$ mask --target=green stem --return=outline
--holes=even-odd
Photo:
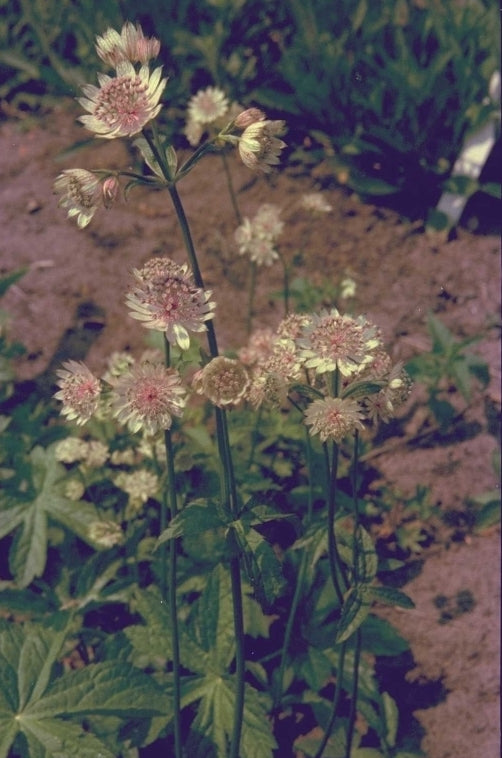
[[[343,686],[344,670],[344,662],[346,650],[346,641],[341,646],[339,656],[337,671],[337,675],[336,686],[332,706],[331,715],[324,731],[324,735],[320,746],[314,757],[315,758],[321,758],[329,740],[334,727],[338,711],[338,708]]]
[[[236,656],[236,695],[234,705],[234,724],[229,758],[239,758],[239,750],[241,738],[244,706],[245,668],[243,606],[239,558],[234,556],[230,562]],[[225,410],[215,407],[215,413],[218,449],[222,470],[222,491],[223,509],[237,518],[238,514],[237,492]],[[178,220],[195,283],[204,290],[204,284],[190,230],[181,199],[175,185],[169,183],[168,188]],[[213,323],[211,319],[206,323],[209,352],[213,358],[218,356],[218,347]]]
[[[283,255],[278,251],[279,258],[282,264],[283,268],[283,290],[284,304],[285,316],[289,315],[290,307],[290,300],[289,277],[289,267]]]
[[[171,621],[172,639],[173,693],[174,730],[175,750],[175,758],[182,758],[181,711],[181,684],[179,638],[177,606],[177,583],[176,579],[177,569],[177,539],[172,539],[169,544],[168,587],[168,604]],[[166,457],[169,506],[171,520],[178,514],[175,478],[174,459],[171,432],[168,428],[164,434]],[[163,562],[162,579],[162,589],[164,598],[166,592],[165,549],[160,555]],[[170,367],[170,349],[169,342],[165,339],[166,366]],[[161,512],[161,532],[167,527],[166,520],[165,507]],[[163,543],[162,548],[167,547],[167,543]]]
[[[345,758],[350,758],[351,750],[355,727],[356,714],[359,677],[359,666],[361,654],[361,629],[359,628],[356,632],[355,637],[354,660],[354,665],[352,681],[349,718],[347,733],[347,741],[346,745]]]
[[[359,433],[357,429],[355,430],[354,449],[352,476],[352,491],[354,518],[353,556],[354,578],[354,583],[358,582],[359,537],[360,521],[357,481],[357,473],[359,458]]]
[[[339,554],[336,540],[335,529],[336,503],[337,477],[339,452],[339,446],[333,441],[332,448],[332,458],[330,462],[329,457],[329,453],[326,441],[323,445],[328,475],[328,513],[327,517],[328,529],[328,557],[331,576],[338,602],[343,605],[343,594],[347,585],[343,566]]]
[[[225,152],[222,152],[221,154],[226,180],[228,189],[231,200],[232,205],[238,224],[242,224],[243,219],[238,205],[236,195],[228,162]]]
[[[283,691],[283,682],[287,655],[289,648],[293,627],[297,609],[301,596],[307,568],[307,564],[309,555],[307,550],[303,550],[301,561],[298,572],[295,589],[287,621],[281,653],[277,683],[277,687],[274,699],[274,706],[278,707]],[[313,493],[311,481],[311,476],[309,476],[309,490],[307,515],[305,521],[306,529],[309,525],[312,517],[313,501]],[[307,470],[312,473],[312,450],[310,436],[306,429],[306,436],[307,460]]]

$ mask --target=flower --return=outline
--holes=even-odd
[[[387,423],[395,414],[395,409],[407,399],[411,390],[412,381],[400,362],[392,366],[390,357],[382,351],[364,373],[362,378],[371,382],[372,379],[385,384],[379,392],[371,394],[364,398],[363,405],[367,416],[374,422],[381,420]]]
[[[181,382],[181,378],[177,371],[167,368],[160,364],[143,363],[135,365],[130,371],[121,375],[114,384],[111,398],[113,414],[121,423],[126,424],[130,431],[135,432],[143,430],[148,434],[154,434],[159,431],[169,429],[172,424],[172,416],[181,416],[186,402],[186,391]]]
[[[125,22],[120,33],[109,27],[104,34],[96,38],[96,50],[100,58],[106,63],[113,67],[125,61],[144,64],[148,63],[150,59],[157,57],[160,51],[160,41],[155,38],[146,38],[139,23],[135,26],[130,22]]]
[[[83,460],[87,453],[87,442],[77,437],[69,436],[57,443],[55,451],[55,457],[57,461],[69,464]]]
[[[71,421],[75,421],[77,425],[84,425],[97,410],[101,392],[101,386],[99,381],[82,362],[70,360],[62,364],[63,368],[55,371],[59,378],[58,385],[61,389],[55,393],[54,397],[63,403],[61,414]]]
[[[343,376],[350,376],[359,371],[373,360],[372,352],[379,346],[380,342],[377,329],[361,316],[356,319],[346,315],[342,315],[335,309],[312,315],[310,322],[303,329],[297,341],[306,368],[314,368],[317,373],[324,373],[338,369]]]
[[[218,407],[237,404],[244,396],[249,385],[249,376],[244,366],[237,360],[221,356],[214,358],[199,371],[195,375],[193,379],[193,387],[196,392],[205,396]]]
[[[332,206],[328,203],[320,192],[314,192],[310,193],[307,193],[302,196],[301,201],[302,207],[307,210],[317,213],[327,213],[332,211]]]
[[[134,514],[140,511],[142,505],[146,503],[149,498],[154,497],[158,494],[159,486],[159,478],[153,473],[143,469],[131,472],[120,471],[114,479],[114,484],[129,495],[129,510]]]
[[[252,124],[256,123],[256,122],[265,120],[266,116],[262,111],[257,108],[253,107],[245,110],[239,113],[234,120],[234,124],[237,128],[241,129],[245,129]]]
[[[145,327],[165,332],[169,342],[178,344],[182,350],[188,350],[190,342],[189,332],[202,332],[206,330],[205,322],[214,316],[215,303],[210,301],[212,292],[196,286],[186,264],[180,265],[169,259],[157,257],[152,259],[144,265],[142,269],[133,271],[138,285],[127,295],[126,302],[131,311],[131,317],[143,321]]]
[[[357,428],[363,428],[361,410],[357,402],[349,399],[327,397],[322,399],[315,400],[310,404],[305,412],[305,423],[310,427],[309,432],[312,436],[318,433],[322,442],[329,440],[339,443],[346,436]]]
[[[104,465],[109,455],[109,451],[108,446],[98,440],[89,440],[87,443],[87,448],[84,460],[85,465],[92,468],[98,468]]]
[[[229,107],[229,102],[224,92],[220,88],[210,86],[203,90],[199,90],[190,100],[188,106],[188,112],[189,120],[201,124],[207,124],[213,122],[226,113]]]
[[[122,543],[124,539],[124,535],[121,526],[115,522],[110,520],[105,520],[101,521],[94,521],[89,524],[88,531],[89,539],[93,542],[100,546],[110,548]]]
[[[238,142],[238,149],[243,162],[248,168],[271,172],[271,166],[279,164],[279,152],[287,145],[277,136],[283,133],[285,125],[284,121],[258,120],[246,127]]]
[[[251,260],[259,265],[270,265],[279,257],[275,247],[275,241],[283,229],[284,223],[279,219],[280,209],[272,204],[263,204],[259,208],[255,216],[252,220],[245,218],[240,226],[236,229],[234,237],[238,247],[238,251],[240,255],[248,254]]]
[[[137,134],[150,121],[157,116],[161,107],[159,101],[168,79],[161,79],[162,67],[157,68],[151,73],[147,65],[143,65],[137,73],[131,61],[122,61],[117,64],[116,70],[117,76],[113,77],[103,74],[98,74],[100,87],[88,84],[83,86],[84,98],[79,99],[80,104],[89,114],[78,117],[85,127],[100,137],[109,139]]]
[[[58,205],[68,209],[67,217],[71,218],[76,216],[78,227],[83,228],[87,226],[102,203],[101,181],[93,173],[84,169],[75,168],[62,171],[56,179],[54,185],[55,192],[62,195]]]
[[[74,478],[66,480],[64,490],[65,496],[70,500],[75,501],[79,501],[83,496],[85,492],[85,486],[81,480]]]

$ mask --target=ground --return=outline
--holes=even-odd
[[[385,486],[409,498],[420,484],[429,488],[434,515],[428,545],[416,556],[421,572],[404,587],[417,604],[414,611],[388,613],[410,642],[413,657],[406,676],[407,683],[440,683],[440,694],[408,703],[425,732],[421,746],[429,758],[453,758],[460,755],[491,758],[499,755],[499,611],[500,541],[497,527],[474,534],[463,521],[467,499],[499,486],[491,459],[498,446],[493,420],[500,408],[499,314],[500,308],[499,239],[459,229],[452,241],[426,234],[420,221],[409,220],[388,209],[364,203],[344,188],[329,186],[322,191],[333,212],[316,217],[301,210],[301,194],[320,188],[319,178],[287,166],[269,179],[254,176],[232,156],[228,159],[243,216],[252,216],[263,201],[279,205],[286,223],[279,245],[284,258],[297,263],[293,276],[308,277],[318,284],[338,282],[348,273],[357,283],[356,297],[349,307],[380,325],[393,358],[405,361],[431,347],[425,320],[431,311],[459,338],[481,334],[482,340],[473,348],[489,365],[492,379],[486,389],[476,392],[466,411],[452,387],[451,399],[461,412],[452,434],[434,435],[434,423],[426,415],[421,388],[416,388],[403,415],[402,437],[389,436],[371,458]],[[65,354],[68,337],[81,338],[73,357],[82,358],[98,373],[113,350],[142,351],[145,331],[128,317],[123,303],[132,270],[156,254],[184,260],[183,248],[168,194],[133,190],[127,202],[97,213],[90,227],[80,232],[58,207],[52,188],[54,177],[64,168],[128,167],[136,158],[121,142],[91,140],[83,147],[76,144],[88,136],[75,122],[76,113],[71,105],[37,119],[7,120],[0,127],[0,219],[2,234],[0,274],[25,266],[29,273],[4,296],[1,307],[11,315],[11,334],[27,346],[27,353],[17,366],[20,379],[38,378],[39,386]],[[207,157],[178,187],[189,219],[206,284],[218,305],[215,325],[221,349],[239,348],[246,341],[246,262],[237,256],[232,235],[237,225],[220,156]],[[284,287],[280,265],[259,270],[253,326],[275,325],[283,315],[281,301],[271,295]]]

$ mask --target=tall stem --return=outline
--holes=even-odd
[[[338,711],[338,708],[343,686],[344,672],[344,662],[346,650],[346,643],[344,642],[341,646],[339,655],[337,671],[336,687],[332,705],[332,708],[329,720],[325,728],[323,738],[314,758],[322,758],[322,755],[326,747],[334,727]]]
[[[177,607],[177,583],[176,579],[177,565],[177,542],[174,537],[169,544],[168,586],[167,590],[169,611],[171,620],[172,640],[173,696],[175,758],[182,758],[181,711],[181,684],[179,638]],[[171,433],[169,429],[164,434],[166,457],[169,507],[171,521],[177,514],[177,498],[175,481],[174,458]],[[163,560],[162,581],[163,595],[166,591],[165,584],[165,549],[161,555]],[[165,339],[166,366],[170,366],[170,349],[169,342]],[[166,528],[166,520],[165,509],[163,508],[164,514],[161,518],[161,532]]]
[[[230,567],[236,652],[236,695],[234,705],[234,723],[229,758],[239,758],[239,750],[242,728],[244,705],[244,680],[245,668],[243,606],[239,557],[233,557],[230,562]],[[237,492],[226,416],[225,411],[215,406],[215,413],[218,448],[222,471],[222,487],[223,509],[237,517],[238,511]],[[173,205],[176,212],[186,250],[196,285],[204,290],[204,284],[190,230],[182,202],[175,184],[169,184],[168,187]],[[208,348],[212,357],[218,357],[218,347],[213,323],[211,319],[207,323]]]
[[[228,189],[231,200],[232,205],[238,224],[242,224],[242,217],[237,201],[236,195],[228,162],[225,152],[222,152],[221,154],[226,180]]]
[[[359,667],[361,652],[361,629],[359,628],[355,634],[354,663],[351,692],[349,719],[345,756],[345,758],[350,758],[352,744],[355,726],[359,678]]]

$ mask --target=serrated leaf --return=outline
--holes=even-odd
[[[126,627],[124,633],[131,643],[133,648],[133,662],[140,668],[159,665],[164,666],[167,661],[172,659],[171,621],[168,609],[164,600],[157,589],[151,587],[136,594],[134,604],[134,610],[141,614],[146,624],[137,624]]]
[[[20,720],[22,730],[27,740],[31,756],[41,755],[45,758],[99,758],[115,758],[114,754],[108,749],[104,743],[92,734],[84,730],[80,725],[56,719],[45,719],[41,720],[24,718]]]
[[[259,602],[269,606],[280,594],[284,585],[284,579],[281,565],[271,546],[264,538],[243,519],[233,522],[229,531],[229,540],[235,539],[242,558],[247,578],[253,588]]]
[[[372,599],[389,605],[398,606],[407,609],[412,609],[416,607],[412,599],[404,593],[397,589],[385,586],[373,586],[369,589],[369,593]]]
[[[361,625],[369,613],[371,605],[371,599],[369,595],[370,588],[366,585],[356,585],[349,590],[345,598],[340,618],[337,627],[336,644],[339,644],[349,639]]]
[[[90,522],[99,519],[97,511],[91,504],[71,501],[64,497],[63,492],[66,470],[55,458],[56,443],[45,449],[39,446],[35,447],[30,454],[31,474],[33,490],[36,494],[32,500],[15,507],[0,512],[0,537],[19,527],[11,547],[9,561],[12,570],[20,587],[25,587],[36,577],[44,572],[47,556],[48,518],[53,518],[89,542],[88,527]]]
[[[376,575],[378,567],[378,559],[375,547],[372,539],[369,533],[363,527],[359,526],[356,533],[355,538],[357,547],[356,554],[356,561],[355,572],[356,580],[364,584],[368,584],[372,582]]]
[[[196,641],[204,651],[208,653],[207,664],[211,670],[223,676],[235,654],[235,643],[233,617],[233,606],[231,585],[229,573],[221,565],[217,565],[210,574],[204,591],[196,603],[194,610],[193,618]]]
[[[233,727],[233,719],[235,696],[235,678],[227,675],[223,676],[209,675],[203,678],[197,678],[184,684],[184,702],[193,702],[200,698],[196,717],[193,723],[193,729],[209,739],[216,748],[217,758],[226,758]],[[241,742],[239,753],[240,758],[272,758],[272,751],[277,747],[270,728],[267,729],[268,720],[267,715],[268,698],[246,684]]]
[[[154,679],[128,663],[105,662],[90,665],[82,669],[69,672],[52,683],[42,698],[36,702],[30,703],[24,713],[36,719],[54,717],[58,715],[71,716],[82,716],[93,713],[113,715],[126,718],[143,718],[170,712],[170,703]]]
[[[210,501],[198,502],[194,501],[186,506],[171,522],[167,528],[161,534],[158,539],[158,545],[171,539],[183,536],[190,537],[196,537],[206,532],[224,527],[225,523],[221,518],[217,510],[217,506]]]

